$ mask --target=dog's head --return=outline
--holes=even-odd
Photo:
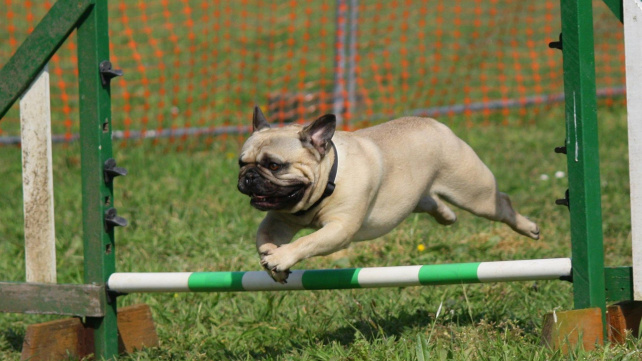
[[[335,132],[336,118],[331,114],[322,116],[306,127],[299,125],[291,125],[280,128],[271,128],[259,107],[255,107],[253,118],[253,133],[243,145],[239,159],[240,171],[238,181],[238,190],[251,198],[250,204],[261,211],[274,210],[296,213],[295,212],[309,208],[319,197],[323,190],[319,190],[319,184],[327,179],[330,168],[326,156],[331,146],[331,139]]]

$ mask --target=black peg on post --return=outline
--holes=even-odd
[[[550,42],[548,45],[548,47],[552,49],[556,49],[563,50],[563,44],[562,33],[559,34],[559,39],[558,41]]]
[[[556,205],[562,205],[568,207],[570,210],[570,205],[569,190],[567,189],[565,193],[565,198],[559,199],[558,198],[555,202]]]
[[[121,167],[117,167],[115,159],[110,158],[105,161],[104,166],[104,179],[105,183],[112,182],[114,177],[127,175],[127,170]]]
[[[99,70],[101,79],[102,86],[105,87],[110,84],[110,79],[123,75],[123,71],[120,69],[113,69],[111,61],[106,60],[101,62],[99,66]]]
[[[566,146],[559,146],[561,147],[556,147],[554,148],[554,152],[560,154],[567,154],[567,150]]]
[[[124,227],[128,225],[128,221],[124,218],[117,215],[117,210],[114,208],[110,208],[105,211],[104,221],[105,219],[105,226],[108,231],[116,227]]]

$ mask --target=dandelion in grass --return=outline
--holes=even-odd
[[[420,244],[417,246],[417,250],[420,252],[423,252],[425,249],[426,248],[424,244]]]

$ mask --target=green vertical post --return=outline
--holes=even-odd
[[[604,318],[605,310],[604,258],[601,208],[598,139],[593,26],[592,0],[561,0],[562,31],[563,37],[563,60],[565,99],[565,113],[567,132],[566,144],[569,179],[569,195],[571,230],[574,303],[576,309],[600,307]]]
[[[105,161],[112,157],[111,128],[111,102],[109,85],[103,86],[100,75],[99,66],[101,62],[109,59],[108,12],[107,0],[97,0],[95,5],[78,28],[78,56],[80,115],[80,132],[82,179],[82,200],[84,244],[84,283],[103,285],[107,282],[109,275],[115,271],[115,250],[113,229],[107,229],[104,221],[105,211],[113,205],[113,194],[111,182],[107,185],[104,180],[103,170]],[[94,329],[96,353],[96,358],[112,359],[116,357],[118,352],[118,342],[116,318],[117,307],[115,299],[111,300],[104,295],[107,306],[105,316],[100,318],[87,317],[87,324]]]

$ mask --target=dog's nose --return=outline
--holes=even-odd
[[[244,178],[244,182],[246,186],[250,186],[255,181],[258,176],[258,175],[254,169],[253,169],[249,171],[248,171],[245,176]]]
[[[238,181],[237,187],[241,192],[245,194],[249,194],[250,193],[250,189],[254,186],[255,180],[257,176],[251,172],[246,174],[239,178],[239,183]]]

